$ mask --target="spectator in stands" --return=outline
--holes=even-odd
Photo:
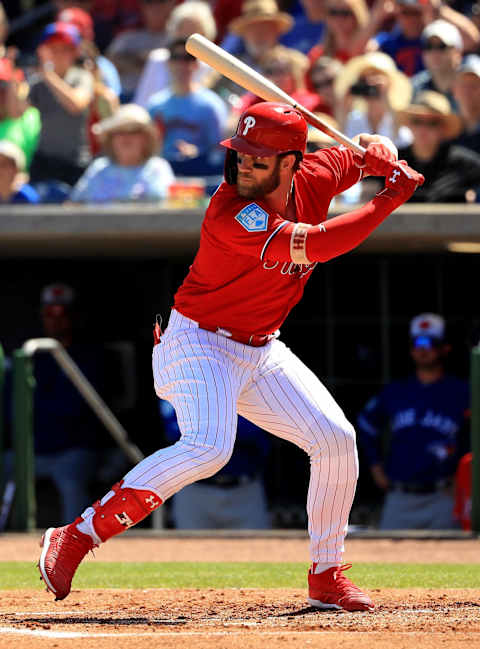
[[[308,58],[300,52],[281,45],[277,45],[267,52],[261,60],[260,72],[299,103],[311,111],[315,111],[321,103],[320,97],[316,94],[307,90],[305,86],[305,75],[309,66]],[[231,130],[234,131],[240,115],[248,108],[262,99],[249,92],[240,98],[239,104],[234,107],[231,117]]]
[[[70,197],[73,202],[97,203],[127,201],[159,201],[167,198],[169,186],[174,182],[174,177],[170,164],[155,153],[159,150],[158,133],[147,111],[136,104],[121,105],[114,115],[103,120],[93,126],[94,133],[99,136],[105,156],[94,160],[74,188]]]
[[[96,83],[100,82],[112,91],[115,97],[119,97],[122,91],[120,78],[117,70],[113,63],[106,57],[101,54],[95,42],[94,25],[93,17],[86,11],[77,7],[69,7],[59,12],[57,20],[75,25],[79,31],[82,39],[79,49],[79,54],[82,62],[87,64],[95,76]]]
[[[229,24],[228,33],[222,44],[223,48],[232,53],[258,71],[263,56],[278,43],[281,36],[290,30],[294,23],[292,16],[285,12],[280,11],[275,0],[245,0],[242,6],[242,13]],[[224,99],[234,105],[236,99],[244,93],[244,89],[221,75],[213,75],[210,84]]]
[[[266,529],[272,527],[268,512],[263,479],[263,473],[270,449],[270,440],[265,432],[239,415],[234,453],[228,463],[215,475],[187,486],[173,497],[171,513],[174,527],[178,529]],[[159,400],[160,413],[163,420],[165,434],[168,442],[174,443],[181,437],[175,411],[169,401]]]
[[[463,42],[460,32],[454,25],[443,20],[439,19],[426,26],[421,35],[423,59],[426,69],[415,75],[412,79],[414,97],[426,90],[431,90],[445,94],[452,106],[452,110],[456,111],[456,104],[452,92],[453,82],[462,60]]]
[[[343,63],[347,62],[351,58],[370,50],[375,46],[370,38],[368,9],[365,0],[326,0],[325,14],[326,27],[322,41],[313,47],[307,54],[312,62],[322,56],[328,56],[337,59]]]
[[[467,382],[447,374],[445,364],[451,348],[446,339],[444,318],[436,314],[424,313],[413,318],[410,324],[410,354],[415,367],[415,376],[386,385],[379,395],[371,399],[358,416],[357,427],[374,482],[386,494],[380,522],[380,529],[449,529],[457,526],[453,518],[453,490],[455,473],[459,459],[468,449],[468,432],[469,386]],[[382,442],[382,436],[388,428],[388,443]]]
[[[462,131],[455,143],[480,153],[480,57],[477,55],[468,55],[459,68],[453,86],[453,93],[458,106],[458,111],[462,120]]]
[[[166,31],[169,42],[179,39],[186,39],[193,33],[198,33],[215,42],[216,32],[216,27],[211,8],[207,2],[194,0],[190,0],[175,7],[168,18],[166,25]],[[151,50],[139,81],[135,95],[135,102],[142,106],[146,107],[151,96],[168,86],[170,77],[168,61],[169,57],[169,51],[167,47]],[[199,62],[194,79],[196,82],[203,83],[211,74],[212,68],[203,62]]]
[[[111,42],[106,52],[108,58],[112,60],[119,72],[122,85],[122,102],[126,103],[132,100],[143,69],[151,50],[163,47],[167,44],[168,37],[166,31],[166,23],[171,12],[178,0],[141,0],[140,6],[144,24],[143,28],[122,32]]]
[[[153,95],[148,105],[149,112],[163,134],[164,140],[163,154],[170,163],[176,175],[185,176],[204,176],[221,174],[223,169],[223,156],[218,147],[218,143],[226,129],[228,112],[225,102],[212,91],[204,87],[197,87],[193,80],[199,62],[185,50],[185,39],[173,41],[169,47],[170,84],[168,88]]]
[[[86,131],[90,105],[93,99],[94,81],[91,72],[75,65],[81,38],[78,29],[73,25],[57,22],[48,25],[42,32],[37,52],[40,63],[36,77],[31,83],[30,102],[41,112],[42,128],[38,147],[31,166],[31,174],[32,182],[43,181],[62,181],[72,186],[83,172],[90,160]]]
[[[22,71],[15,68],[10,58],[0,58],[0,139],[6,139],[17,145],[24,153],[26,160],[25,166],[28,170],[38,143],[41,127],[40,113],[36,107],[29,106],[27,100],[29,89]]]
[[[411,83],[407,76],[398,70],[392,58],[381,52],[371,52],[361,56],[355,57],[346,64],[335,82],[334,89],[340,108],[337,112],[345,134],[351,137],[360,132],[377,133],[388,137],[399,147],[411,142],[411,132],[406,128],[399,127],[397,120],[397,112],[408,107],[411,97]]]
[[[325,7],[325,0],[299,0],[304,12],[295,17],[295,22],[292,28],[279,39],[281,44],[291,48],[296,49],[306,54],[318,43],[322,41],[324,35],[326,14]]]
[[[411,129],[413,136],[412,144],[407,147],[399,149],[399,159],[404,159],[425,175],[425,185],[418,189],[412,202],[474,202],[480,186],[480,153],[452,143],[453,139],[460,133],[461,122],[458,116],[452,112],[450,104],[444,95],[431,91],[420,93],[410,106],[399,115],[400,121]]]
[[[90,108],[88,123],[88,132],[91,133],[91,127],[101,119],[108,117],[118,108],[121,91],[121,84],[118,72],[112,62],[105,57],[101,55],[94,41],[93,20],[87,12],[77,7],[63,9],[58,16],[59,21],[75,25],[79,31],[82,39],[79,48],[79,57],[76,63],[91,72],[94,79],[94,93]],[[99,153],[95,140],[92,136],[89,140],[90,151],[93,156]]]
[[[317,94],[319,98],[318,106],[316,110],[333,116],[337,115],[337,99],[334,90],[334,82],[336,78],[340,77],[343,64],[337,59],[325,56],[316,59],[310,66],[306,76],[306,87],[311,91]]]
[[[25,156],[22,150],[15,144],[8,140],[0,140],[0,204],[28,203],[39,203],[39,198],[37,193],[30,185],[26,183],[24,174],[26,162]]]
[[[379,49],[394,58],[399,69],[410,77],[424,69],[422,57],[422,33],[425,27],[435,20],[440,18],[456,26],[460,32],[463,40],[463,49],[467,51],[474,50],[479,44],[480,35],[478,30],[470,19],[456,11],[440,0],[436,2],[432,0],[395,0],[394,8],[395,24],[391,31],[380,32],[375,38]],[[388,0],[377,0],[377,4],[385,9],[385,19],[391,13],[385,8],[392,5]]]

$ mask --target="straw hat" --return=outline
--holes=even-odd
[[[403,110],[409,105],[412,94],[412,89],[410,79],[398,69],[393,59],[388,55],[381,52],[372,52],[359,56],[353,58],[345,64],[340,74],[335,80],[334,89],[337,97],[343,97],[348,91],[351,86],[356,83],[361,75],[368,70],[373,70],[384,73],[390,79],[390,86],[387,94],[390,106],[395,111]]]
[[[111,135],[118,131],[133,131],[142,130],[147,135],[148,143],[148,157],[154,154],[158,147],[158,133],[154,124],[148,112],[142,107],[136,104],[123,104],[110,116],[105,118],[92,126],[92,131],[95,135],[99,136],[103,144],[108,146],[108,142]]]
[[[453,139],[459,134],[462,128],[462,122],[458,115],[452,113],[451,105],[447,98],[440,93],[433,91],[425,91],[418,94],[413,103],[410,104],[407,109],[401,111],[398,115],[399,122],[408,125],[411,117],[418,116],[441,117],[444,123],[444,135],[446,139]]]
[[[242,10],[242,14],[231,22],[228,26],[229,31],[238,35],[243,36],[250,26],[255,23],[268,22],[273,22],[277,23],[279,33],[282,34],[290,30],[294,23],[292,16],[285,12],[279,11],[276,0],[247,0],[243,3]]]

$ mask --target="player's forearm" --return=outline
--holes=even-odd
[[[370,202],[358,209],[332,218],[309,231],[305,247],[306,257],[311,261],[325,262],[340,255],[350,251],[356,247],[366,239],[403,201],[393,200],[389,194],[380,193]]]
[[[300,223],[290,223],[281,229],[269,244],[265,256],[280,261],[290,261],[306,264],[316,262],[325,262],[351,250],[364,241],[375,228],[397,207],[404,202],[405,197],[394,196],[390,190],[383,190],[370,202],[358,209],[330,219],[316,226]]]

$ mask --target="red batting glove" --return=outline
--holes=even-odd
[[[380,142],[371,142],[368,146],[364,155],[363,160],[365,167],[365,175],[381,176],[385,176],[390,172],[392,164],[397,161],[395,154],[384,144]]]
[[[394,163],[390,163],[390,171],[386,174],[385,181],[385,189],[383,193],[404,202],[409,199],[419,185],[424,183],[424,176],[407,165],[406,161],[402,160]]]

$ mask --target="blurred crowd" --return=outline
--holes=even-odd
[[[399,157],[425,175],[426,181],[410,200],[425,202],[480,202],[480,3],[464,0],[266,0],[56,0],[49,4],[30,3],[26,12],[20,0],[0,5],[0,193],[2,203],[106,203],[135,200],[172,204],[199,204],[215,190],[223,175],[223,154],[218,142],[234,130],[242,110],[261,100],[187,54],[184,41],[194,32],[204,35],[256,69],[312,111],[349,136],[366,131],[391,137],[399,151]],[[376,192],[382,179],[368,178],[339,198],[348,203],[363,201]],[[308,151],[336,144],[332,139],[312,129]]]

